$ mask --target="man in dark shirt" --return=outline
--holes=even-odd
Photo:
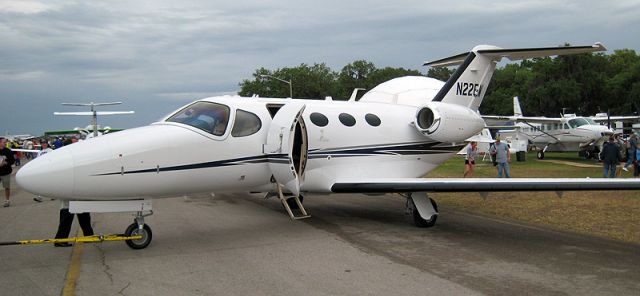
[[[621,159],[619,151],[618,146],[615,142],[614,137],[610,137],[608,142],[603,145],[603,148],[600,154],[600,158],[603,162],[603,178],[615,178],[617,166]]]
[[[2,183],[5,193],[5,200],[3,206],[8,208],[10,205],[10,186],[11,180],[12,166],[15,162],[14,153],[10,149],[6,147],[7,142],[7,138],[0,137],[0,180]]]

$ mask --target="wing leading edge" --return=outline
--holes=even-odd
[[[607,190],[640,190],[640,180],[636,179],[577,178],[513,178],[509,179],[489,178],[404,178],[402,179],[392,179],[346,180],[333,183],[331,190],[335,193],[389,193],[412,192],[494,192],[517,191],[584,191]]]

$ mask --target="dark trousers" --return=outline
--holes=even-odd
[[[60,209],[60,218],[58,230],[56,234],[55,238],[68,238],[70,233],[72,222],[73,222],[74,214],[71,214],[68,209]],[[77,214],[79,223],[82,230],[84,236],[90,236],[94,234],[91,224],[91,220],[90,213],[81,213]]]

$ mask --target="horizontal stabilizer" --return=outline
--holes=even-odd
[[[118,105],[123,103],[121,102],[108,102],[106,103],[62,103],[62,105],[71,106],[101,106],[114,105]]]
[[[520,60],[530,58],[542,57],[558,55],[566,55],[602,51],[606,51],[606,48],[599,42],[591,46],[574,46],[554,47],[532,48],[506,49],[499,48],[483,49],[476,50],[476,53],[499,60],[499,58],[506,58],[512,61]],[[430,62],[426,62],[422,65],[426,66],[441,67],[459,65],[463,63],[469,52]]]

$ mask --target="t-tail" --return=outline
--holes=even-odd
[[[505,57],[512,61],[545,56],[587,53],[606,50],[602,44],[597,43],[591,46],[555,47],[542,48],[504,49],[487,45],[480,45],[473,48],[470,52],[423,64],[429,66],[445,66],[460,65],[457,69],[432,100],[417,109],[414,122],[416,129],[431,141],[446,143],[459,143],[479,133],[485,126],[485,122],[479,114],[478,109],[483,99],[497,63]]]
[[[565,55],[605,51],[607,50],[601,43],[596,43],[591,46],[572,46],[537,48],[503,49],[495,46],[485,45],[479,45],[475,47],[469,52],[442,59],[435,61],[425,63],[426,66],[450,66],[459,65],[459,67],[436,95],[432,101],[447,103],[464,106],[476,111],[481,104],[494,71],[497,64],[503,57],[513,61],[531,58],[559,55]]]

